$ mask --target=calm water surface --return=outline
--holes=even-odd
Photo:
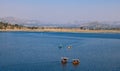
[[[109,34],[101,33],[67,33],[47,32],[0,32],[0,71],[120,71],[120,34],[113,34],[107,33]],[[79,65],[75,66],[71,63],[73,58],[79,58],[81,62]],[[66,65],[62,65],[60,61],[62,56],[63,58],[64,56],[69,58],[68,62]],[[71,50],[67,48],[68,46],[72,46]],[[64,48],[59,48],[57,47],[61,45]]]

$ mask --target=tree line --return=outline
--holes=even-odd
[[[14,28],[18,29],[22,29],[24,26],[16,24],[11,24],[3,22],[0,22],[0,29],[16,29]]]
[[[25,28],[30,29],[38,29],[38,27],[33,27],[35,26],[29,27],[25,26],[16,24],[12,24],[3,22],[0,22],[0,29],[21,29]]]
[[[20,25],[16,24],[12,24],[3,22],[0,22],[0,29],[21,29],[25,28],[33,30],[34,29],[75,29],[76,28],[77,29],[84,30],[88,29],[86,30],[120,30],[120,27],[109,28],[107,27],[108,28],[100,27],[83,27],[85,26],[81,27],[42,27],[44,26],[39,27],[31,26],[33,27]]]

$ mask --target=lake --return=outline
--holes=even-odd
[[[74,33],[56,32],[0,32],[0,71],[120,71],[120,34],[112,33]],[[79,58],[80,60],[80,64],[78,65],[73,65],[71,60],[76,58]],[[61,57],[68,57],[68,63],[64,65],[62,64],[61,63]],[[66,48],[69,46],[73,46],[72,47],[71,49]],[[57,48],[60,46],[62,46],[62,48]]]

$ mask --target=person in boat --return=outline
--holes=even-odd
[[[78,65],[80,62],[80,60],[78,59],[73,59],[72,64],[74,65]]]
[[[66,57],[62,57],[61,59],[61,63],[64,64],[66,64],[68,60],[68,58]]]

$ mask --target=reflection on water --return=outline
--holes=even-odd
[[[65,33],[39,32],[0,32],[0,71],[120,71],[120,34],[110,34],[84,33]],[[68,57],[69,59],[67,64],[64,64],[66,65],[61,64],[61,57]],[[72,63],[72,59],[75,59],[78,58],[80,59],[80,64],[76,65],[73,65]],[[72,46],[72,48],[68,48],[68,46]]]
[[[45,71],[50,71],[48,70],[57,71],[78,71],[79,69],[79,65],[74,65],[71,63],[65,64],[61,64],[58,62],[54,63],[42,63],[44,64],[38,63],[34,63],[20,64],[12,65],[4,66],[0,67],[2,68],[1,71],[42,71],[40,70]]]

